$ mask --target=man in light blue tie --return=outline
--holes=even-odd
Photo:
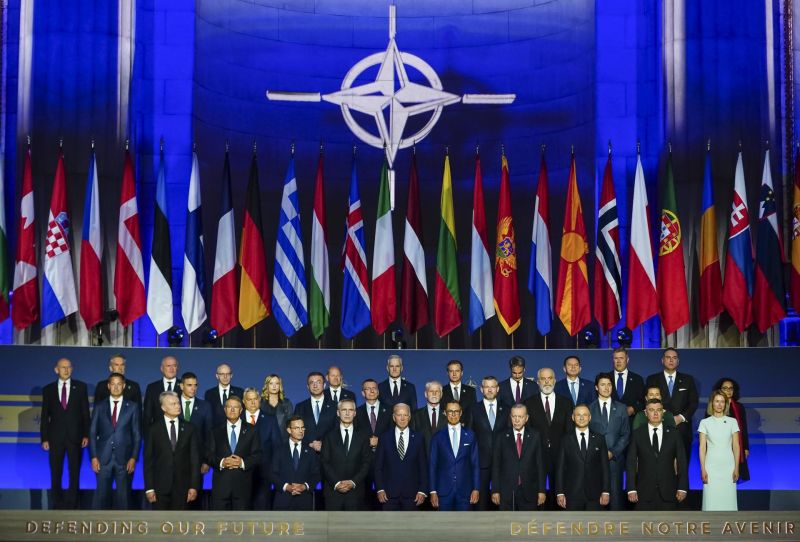
[[[317,452],[321,450],[322,438],[335,425],[336,415],[336,404],[325,394],[324,377],[321,372],[313,371],[307,375],[307,386],[309,393],[309,397],[295,406],[294,415],[302,416],[306,430],[303,442]]]
[[[429,468],[431,506],[443,511],[469,511],[472,505],[477,504],[479,499],[480,468],[477,441],[474,433],[461,425],[462,406],[457,402],[451,401],[445,405],[448,426],[446,430],[435,433],[432,438]]]
[[[596,397],[593,382],[580,377],[582,368],[580,359],[575,355],[569,355],[564,360],[563,367],[566,377],[556,383],[554,390],[556,394],[570,399],[573,407],[579,404],[590,404]]]
[[[491,480],[493,447],[497,439],[508,428],[510,408],[500,402],[498,398],[499,386],[497,379],[493,376],[489,375],[482,379],[481,388],[482,400],[474,404],[470,410],[469,426],[475,434],[478,444],[480,468],[480,477],[478,510],[484,511],[496,508],[491,501],[489,489]]]

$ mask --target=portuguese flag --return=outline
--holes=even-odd
[[[672,168],[671,152],[667,163],[665,187],[662,196],[662,207],[660,219],[659,263],[657,271],[657,286],[660,318],[666,334],[670,334],[689,322],[689,315],[688,298],[683,250],[683,241],[681,225],[678,217]]]
[[[444,337],[461,324],[461,309],[457,270],[457,249],[454,214],[452,180],[449,159],[449,155],[445,157],[440,206],[441,210],[441,217],[437,255],[436,278],[434,300],[434,327],[439,337]]]

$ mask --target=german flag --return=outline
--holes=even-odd
[[[271,314],[269,310],[271,300],[270,288],[266,268],[266,261],[262,231],[262,224],[260,204],[260,195],[256,154],[252,156],[243,221],[239,258],[241,273],[239,296],[239,321],[243,329],[249,329]]]

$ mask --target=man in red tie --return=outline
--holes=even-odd
[[[79,474],[82,457],[82,449],[88,445],[90,420],[86,383],[71,378],[73,368],[70,359],[62,358],[57,361],[54,370],[58,377],[56,381],[48,384],[42,388],[42,404],[40,426],[42,448],[49,453],[49,459],[51,474],[51,487],[50,504],[52,509],[74,509],[78,507]],[[64,492],[61,486],[64,458],[66,454],[68,462],[69,476],[68,490]]]
[[[500,511],[534,511],[545,502],[545,474],[542,457],[542,444],[539,433],[534,429],[526,426],[529,417],[526,406],[518,404],[511,408],[511,427],[495,442],[492,461],[492,502],[500,507]]]
[[[97,478],[97,489],[95,493],[94,509],[111,509],[112,483],[116,483],[115,508],[124,510],[129,508],[130,490],[130,476],[133,472],[138,461],[141,441],[139,404],[122,396],[126,387],[125,378],[121,373],[113,373],[109,376],[107,384],[109,396],[95,405],[91,419],[89,444],[92,468]]]

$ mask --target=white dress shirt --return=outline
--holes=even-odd
[[[251,420],[255,419],[256,424],[258,420],[260,415],[260,408],[252,413],[248,411],[245,411],[246,422],[252,424],[250,425],[255,425],[255,423]]]
[[[232,429],[236,435],[237,445],[240,439],[242,425],[242,421],[240,420],[233,424],[226,420],[226,437],[230,443],[230,436]],[[237,468],[245,469],[245,463],[242,457],[241,459],[240,466]],[[226,468],[222,466],[225,458],[220,461],[220,468]],[[232,454],[234,454],[236,450],[232,450]]]
[[[71,391],[71,379],[64,380],[58,379],[58,384],[57,393],[59,404],[61,400],[62,388],[66,385],[66,401],[68,405],[69,399]]]
[[[169,389],[167,385],[171,384],[171,391],[178,393],[177,384],[177,378],[168,379],[163,377],[162,378],[162,382],[163,390],[166,391]]]

